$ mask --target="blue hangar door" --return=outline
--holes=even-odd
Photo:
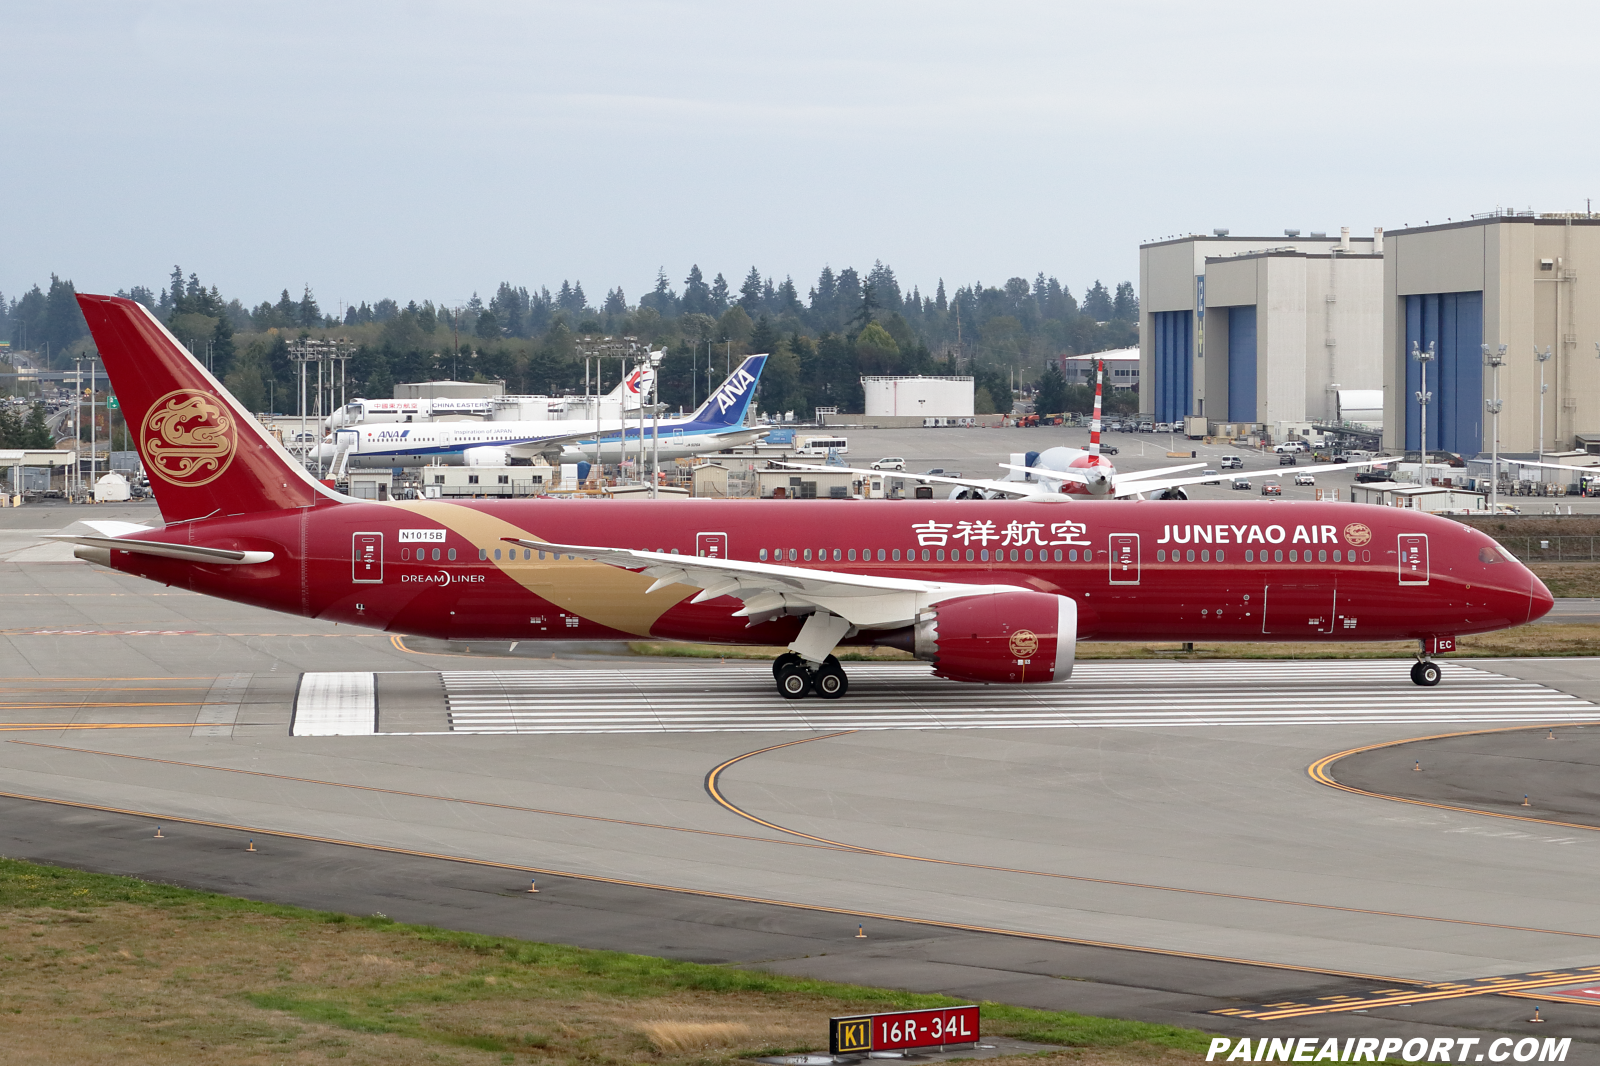
[[[1422,366],[1409,356],[1414,344],[1425,350],[1432,343],[1437,357],[1428,365],[1428,390],[1432,395],[1427,418],[1427,448],[1472,456],[1481,451],[1483,438],[1483,300],[1481,291],[1405,296],[1406,329],[1405,344],[1406,374],[1405,445],[1408,450],[1421,449],[1421,406],[1415,394],[1421,389]]]
[[[1189,310],[1152,312],[1153,343],[1152,348],[1153,359],[1152,406],[1155,420],[1170,422],[1181,420],[1189,413],[1190,398],[1193,393],[1193,312]]]
[[[1257,421],[1257,310],[1255,305],[1228,307],[1228,404],[1227,421],[1248,423]]]

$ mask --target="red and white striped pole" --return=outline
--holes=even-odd
[[[1103,360],[1097,360],[1097,366],[1095,395],[1090,437],[1089,453],[1094,456],[1100,456],[1100,451],[1102,420],[1102,394],[1104,365]]]

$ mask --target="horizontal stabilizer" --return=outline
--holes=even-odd
[[[269,551],[245,551],[210,548],[191,545],[91,535],[53,534],[47,535],[43,539],[58,540],[105,550],[117,550],[213,565],[251,565],[268,562],[274,558],[274,553]]]

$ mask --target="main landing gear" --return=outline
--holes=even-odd
[[[1442,672],[1438,664],[1429,659],[1421,659],[1413,665],[1410,672],[1413,683],[1419,686],[1430,687],[1438,685],[1442,677]]]
[[[811,664],[795,652],[785,652],[773,662],[773,672],[779,694],[786,699],[797,700],[814,691],[820,698],[832,700],[842,698],[848,690],[848,679],[837,658],[831,654],[820,664]]]

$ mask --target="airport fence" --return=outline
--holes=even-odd
[[[1600,537],[1573,535],[1553,535],[1541,537],[1496,536],[1497,541],[1522,562],[1589,562],[1600,561],[1596,551]]]

